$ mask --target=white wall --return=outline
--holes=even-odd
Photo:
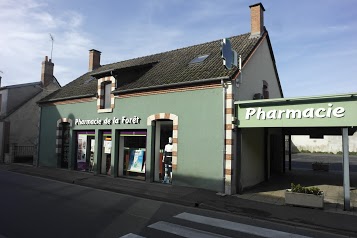
[[[264,181],[264,128],[251,128],[247,129],[242,129],[242,155],[241,182],[243,189],[257,184]]]
[[[342,136],[324,136],[324,139],[310,139],[309,136],[292,136],[292,143],[297,147],[298,151],[305,150],[307,150],[311,152],[330,152],[334,153],[341,152],[342,150]],[[357,152],[357,131],[353,136],[349,136],[349,151],[352,152]],[[292,150],[295,152],[297,151]]]
[[[267,40],[265,38],[244,68],[243,66],[242,73],[243,77],[242,82],[239,87],[237,91],[236,100],[252,100],[255,93],[262,93],[263,81],[264,79],[269,85],[268,89],[270,98],[282,98],[277,78],[275,73],[274,66],[270,52]]]
[[[252,100],[255,93],[262,93],[263,83],[264,79],[269,85],[268,89],[270,98],[281,98],[282,96],[277,78],[275,72],[274,66],[268,44],[268,40],[264,39],[246,65],[242,70],[243,78],[239,88],[233,87],[235,101]],[[264,181],[264,128],[260,128],[256,129],[242,129],[241,179],[241,182],[243,189],[257,184]]]

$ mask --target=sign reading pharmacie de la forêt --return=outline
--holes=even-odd
[[[78,119],[80,118],[75,119],[75,125],[103,125],[122,124],[140,124],[141,118],[137,117],[138,116],[130,117],[123,116],[120,118],[115,117],[111,118],[99,119],[100,118],[92,119]]]
[[[247,120],[254,119],[261,120],[274,119],[272,120],[281,119],[293,119],[312,118],[310,119],[317,118],[341,118],[345,116],[345,107],[339,107],[333,108],[333,104],[329,103],[324,109],[323,107],[317,108],[307,108],[303,110],[297,109],[286,109],[274,110],[276,109],[269,110],[265,110],[260,107],[256,109],[257,108],[246,108],[245,119]]]

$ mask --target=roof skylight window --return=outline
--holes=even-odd
[[[191,60],[189,64],[199,63],[204,61],[209,55],[210,54],[205,54],[207,55],[202,55],[197,57],[192,60]]]
[[[86,84],[87,84],[93,80],[97,79],[96,78],[92,76],[83,83]]]

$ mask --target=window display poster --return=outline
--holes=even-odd
[[[90,144],[91,142],[90,153],[90,158],[89,171],[93,171],[94,167],[94,160],[95,144],[95,139],[91,139]]]
[[[91,152],[93,152],[94,154],[95,150],[95,139],[91,139],[91,150],[90,148]]]
[[[80,135],[78,135],[77,144],[78,142],[77,151],[77,169],[81,171],[85,171],[87,166],[86,162],[86,158],[87,140],[87,135],[78,134]]]
[[[144,156],[144,151],[142,150],[138,150],[132,149],[134,150],[130,150],[130,154],[128,170],[126,170],[132,172],[145,173],[145,170],[143,170]]]
[[[104,153],[109,154],[111,153],[112,141],[105,140],[103,144],[104,148]]]

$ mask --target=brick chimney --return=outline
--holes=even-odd
[[[53,80],[53,75],[54,65],[51,61],[51,59],[48,59],[48,56],[45,56],[45,60],[42,63],[41,80],[43,86],[45,87],[50,84]]]
[[[264,12],[265,10],[262,4],[263,3],[258,3],[250,6],[249,5],[251,12],[251,33],[250,38],[260,37],[264,32]]]
[[[100,58],[101,52],[97,50],[93,49],[89,50],[89,72],[100,67]]]

